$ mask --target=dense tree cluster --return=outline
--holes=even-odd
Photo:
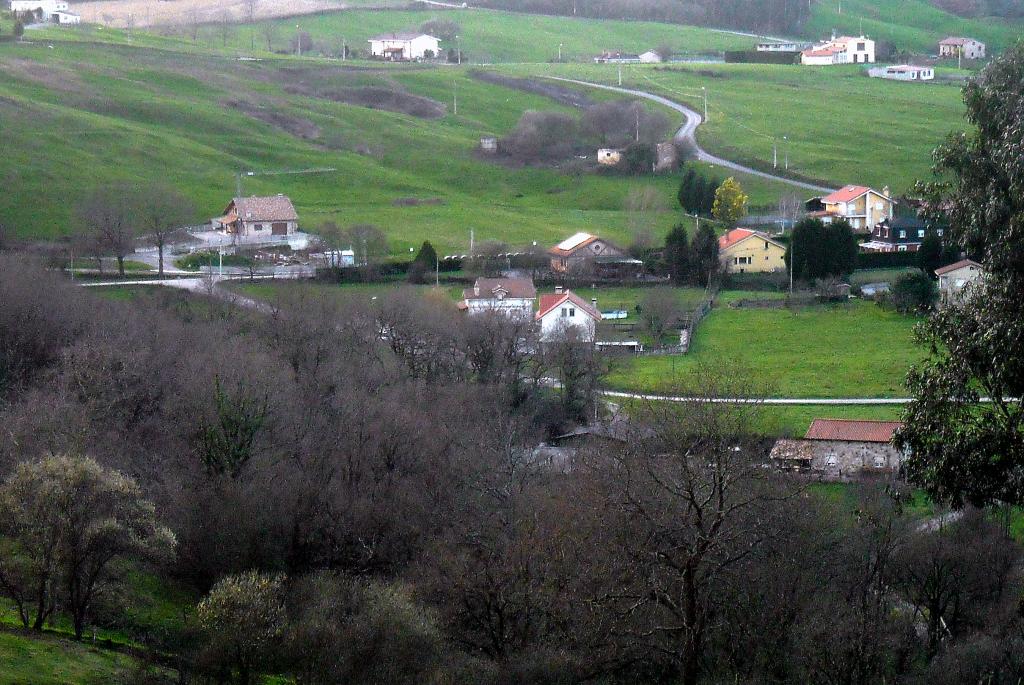
[[[665,240],[664,259],[666,269],[673,282],[677,285],[698,285],[705,287],[714,282],[721,269],[718,238],[712,225],[708,221],[700,225],[691,241],[683,224],[676,224],[667,235]]]
[[[694,215],[711,216],[717,192],[720,185],[718,180],[707,177],[700,171],[689,165],[685,171],[681,180],[677,195],[680,206],[688,213]]]
[[[826,224],[815,218],[805,218],[794,226],[785,258],[787,265],[792,267],[794,279],[810,281],[832,277],[843,277],[852,273],[856,268],[858,245],[850,224],[844,220],[839,220]]]

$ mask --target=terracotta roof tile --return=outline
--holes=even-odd
[[[894,432],[902,426],[901,422],[891,421],[854,420],[840,419],[814,419],[805,436],[809,440],[828,440],[858,442],[868,442],[887,443],[891,442]]]
[[[538,311],[536,315],[536,319],[540,320],[544,316],[567,300],[575,305],[596,320],[601,320],[601,314],[593,306],[571,291],[568,290],[562,293],[545,293],[540,296],[540,302]]]
[[[225,214],[229,213],[233,204],[238,217],[246,221],[298,221],[297,213],[289,198],[283,195],[261,197],[255,196],[240,198],[234,198],[231,205],[225,210]]]
[[[485,278],[481,277],[476,280],[473,288],[466,289],[463,294],[465,299],[495,299],[497,290],[504,290],[507,298],[524,299],[535,299],[537,294],[533,281],[529,278]]]

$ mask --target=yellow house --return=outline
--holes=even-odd
[[[894,203],[886,186],[881,193],[865,186],[848,185],[837,191],[820,199],[824,206],[824,213],[821,217],[825,223],[830,223],[831,218],[840,217],[847,219],[853,229],[859,232],[865,232],[886,219],[892,219],[894,214]]]
[[[786,250],[785,246],[761,232],[738,228],[730,231],[719,238],[719,255],[725,270],[730,273],[758,273],[784,271],[786,267],[784,258]]]

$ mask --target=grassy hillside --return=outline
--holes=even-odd
[[[622,70],[624,86],[655,92],[700,110],[703,106],[701,87],[708,88],[709,122],[698,130],[698,139],[710,152],[771,171],[773,145],[777,145],[779,168],[784,166],[787,147],[791,172],[837,186],[849,183],[891,187],[895,193],[910,189],[915,180],[930,175],[931,151],[950,131],[964,128],[963,107],[959,86],[934,83],[900,83],[867,77],[860,67],[823,68],[769,65],[716,64],[704,65],[633,66]],[[610,65],[551,65],[543,67],[547,73],[611,84],[617,83],[617,68]],[[515,67],[517,71],[535,73],[540,67]]]
[[[245,170],[267,171],[333,167],[339,171],[323,174],[246,177],[244,193],[287,193],[293,197],[307,228],[329,219],[344,225],[365,222],[378,224],[388,232],[395,252],[404,252],[429,237],[443,251],[466,250],[471,228],[478,240],[501,239],[511,243],[550,242],[582,229],[627,242],[631,231],[624,203],[631,191],[645,186],[656,188],[664,207],[673,207],[678,179],[667,177],[643,179],[564,174],[553,170],[510,168],[476,157],[475,148],[481,135],[507,132],[526,109],[560,109],[550,99],[480,82],[461,69],[351,67],[319,61],[284,59],[243,62],[224,56],[199,54],[179,45],[181,51],[107,44],[57,43],[0,44],[0,122],[7,133],[0,171],[7,192],[0,196],[0,215],[17,236],[54,236],[68,233],[75,203],[95,183],[118,179],[162,181],[176,186],[196,201],[199,222],[220,212],[235,189],[235,173]],[[434,99],[448,112],[436,120],[345,104],[317,95],[317,91],[356,88],[373,85]],[[781,192],[777,183],[748,182],[754,201],[770,202]],[[441,198],[440,206],[398,206],[395,202],[409,198]],[[671,210],[657,223],[665,229],[678,217]],[[449,111],[455,88],[460,102],[458,117]]]
[[[562,59],[568,61],[588,61],[605,49],[639,53],[665,44],[680,52],[720,51],[748,47],[752,39],[696,27],[649,22],[619,21],[518,14],[486,10],[435,10],[420,11],[378,11],[356,10],[322,14],[273,22],[277,29],[273,49],[288,49],[297,27],[312,35],[313,41],[340,55],[343,37],[352,50],[364,55],[368,53],[368,39],[377,34],[418,29],[426,21],[437,18],[455,22],[460,27],[458,41],[442,41],[442,49],[461,46],[465,62],[484,63],[507,62],[546,62],[556,60],[562,43]],[[266,49],[262,25],[240,27],[231,40],[239,47],[252,47],[254,31],[256,46]],[[216,28],[209,28],[206,39],[213,45],[223,44]]]
[[[842,12],[839,12],[840,0],[820,0],[814,4],[811,18],[805,28],[805,34],[812,37],[827,37],[833,29],[845,34],[858,35],[862,31],[873,39],[889,41],[898,48],[932,54],[937,54],[939,40],[951,35],[961,35],[973,37],[986,43],[992,51],[1002,51],[1024,36],[1024,24],[1000,18],[986,18],[970,19],[957,16],[938,9],[926,0],[841,0]]]
[[[11,685],[98,685],[119,682],[131,682],[127,675],[136,669],[135,661],[128,656],[74,642],[65,638],[50,636],[33,636],[16,633],[0,632],[0,682]]]

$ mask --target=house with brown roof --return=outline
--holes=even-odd
[[[551,269],[557,273],[585,273],[591,271],[598,260],[617,259],[627,258],[625,251],[610,242],[588,233],[580,232],[568,238],[549,250]]]
[[[895,203],[887,186],[880,192],[865,186],[847,185],[842,188],[821,198],[813,198],[808,203],[808,207],[818,206],[823,209],[811,213],[810,216],[821,219],[825,224],[840,218],[846,219],[856,232],[867,233],[875,225],[894,216]]]
[[[905,455],[892,444],[893,436],[902,423],[894,421],[855,420],[839,419],[814,419],[802,440],[781,439],[776,442],[770,454],[771,462],[782,470],[804,473],[817,476],[825,480],[850,480],[874,474],[891,475],[898,472]]]
[[[983,59],[986,55],[986,45],[978,40],[966,37],[948,37],[939,42],[939,57],[953,57],[969,59]]]
[[[958,303],[962,299],[964,289],[984,277],[984,270],[982,265],[970,259],[964,259],[935,270],[935,274],[939,280],[940,306],[947,306]]]
[[[786,247],[765,233],[736,227],[719,238],[719,257],[724,269],[730,273],[760,273],[782,271],[786,269],[785,259]]]
[[[535,318],[540,325],[540,342],[551,342],[570,336],[581,342],[594,342],[596,335],[596,324],[602,317],[594,302],[589,303],[571,291],[556,287],[555,293],[541,294],[539,308]]]
[[[212,229],[233,235],[244,241],[251,241],[281,239],[298,232],[298,215],[290,199],[282,193],[274,196],[255,196],[234,198],[224,210],[223,215],[212,220]]]
[[[481,277],[476,279],[473,287],[463,291],[463,301],[458,306],[469,314],[482,314],[492,312],[502,314],[516,320],[527,321],[531,320],[537,293],[532,278],[487,278]]]

